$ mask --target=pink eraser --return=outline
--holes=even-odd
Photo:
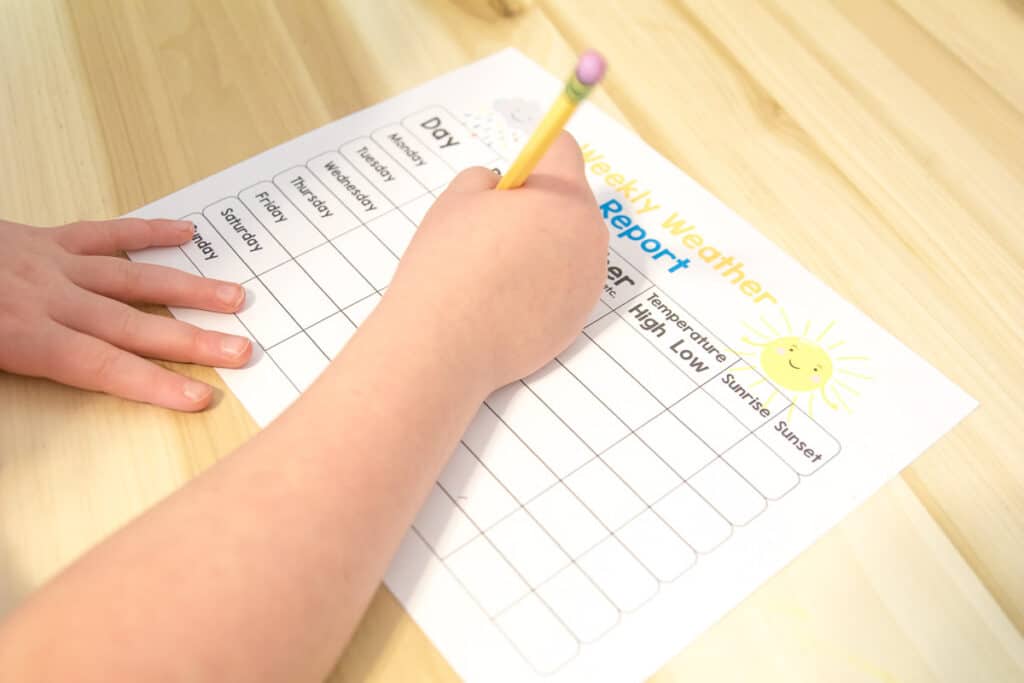
[[[606,70],[606,62],[602,55],[594,49],[588,49],[581,55],[576,68],[576,76],[580,83],[589,86],[597,84],[602,78]]]

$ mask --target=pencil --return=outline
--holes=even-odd
[[[541,121],[514,162],[498,183],[497,189],[513,189],[521,186],[567,123],[577,107],[602,78],[606,69],[605,59],[595,50],[587,50],[582,54],[574,71],[568,80],[565,87],[550,109]]]

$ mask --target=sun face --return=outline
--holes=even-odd
[[[778,327],[762,315],[758,325],[743,323],[751,334],[741,339],[752,348],[739,354],[747,358],[752,367],[757,364],[766,377],[751,383],[751,387],[769,381],[779,389],[766,398],[766,406],[780,393],[790,394],[794,408],[800,402],[807,413],[812,415],[817,398],[829,408],[852,413],[852,397],[858,397],[861,392],[852,383],[873,379],[863,371],[869,357],[853,355],[836,355],[836,349],[846,344],[845,340],[830,341],[836,321],[829,322],[817,335],[812,337],[812,322],[808,319],[800,335],[795,332],[785,311],[781,310]]]
[[[788,336],[775,339],[764,346],[761,352],[760,359],[761,366],[772,381],[784,388],[796,391],[813,391],[823,386],[831,379],[833,370],[832,361],[826,351],[812,341],[795,336]]]

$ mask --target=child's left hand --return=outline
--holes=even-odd
[[[160,266],[134,263],[111,256],[121,251],[183,244],[192,238],[193,226],[187,221],[122,219],[108,221],[75,223],[46,230],[0,220],[0,342],[0,370],[51,379],[58,382],[180,410],[196,411],[209,405],[213,388],[158,366],[139,356],[225,367],[240,367],[249,361],[253,347],[248,339],[205,330],[170,318],[144,313],[122,302],[147,302],[225,312],[238,311],[244,300],[244,290],[237,284],[207,279]]]

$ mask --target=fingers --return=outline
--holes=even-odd
[[[115,257],[91,257],[84,259],[71,258],[66,270],[70,279],[84,289],[123,301],[155,303],[221,312],[236,312],[244,302],[244,289],[237,284],[205,278],[164,266],[134,263]]]
[[[497,184],[499,180],[499,176],[492,171],[484,167],[477,166],[468,168],[459,173],[453,181],[448,186],[447,191],[460,192],[476,192],[489,190],[494,188]]]
[[[572,135],[567,132],[563,131],[554,142],[538,163],[533,172],[526,181],[525,185],[530,187],[532,178],[535,185],[539,179],[543,182],[552,177],[578,184],[586,184],[582,154],[578,145]]]
[[[55,320],[79,332],[94,336],[122,349],[148,357],[220,367],[240,367],[247,363],[252,354],[252,343],[246,338],[202,329],[178,320],[144,313],[128,305],[79,289],[75,294],[67,298],[67,303],[62,309],[52,312]]]
[[[48,360],[39,375],[63,383],[90,390],[113,394],[121,397],[183,411],[198,411],[206,407],[212,399],[213,389],[206,384],[181,376],[95,338],[50,321],[39,336],[45,346],[41,350]]]
[[[69,252],[86,255],[111,255],[121,251],[129,251],[155,246],[173,246],[182,244],[192,238],[194,227],[189,221],[158,220],[147,220],[135,218],[125,218],[116,220],[73,223],[57,229],[56,240]]]

